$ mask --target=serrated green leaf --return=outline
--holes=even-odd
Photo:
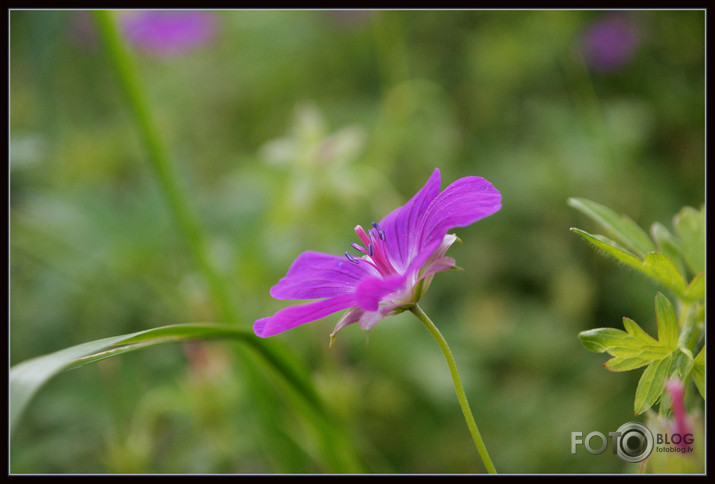
[[[620,360],[630,358],[639,358],[651,361],[663,358],[672,352],[672,349],[667,348],[645,333],[636,323],[624,317],[624,325],[627,324],[631,331],[635,331],[638,336],[613,328],[599,328],[580,332],[578,336],[585,348],[596,353],[602,353],[607,352]],[[638,327],[637,332],[633,327]]]
[[[680,297],[685,298],[686,294],[686,284],[682,275],[678,270],[673,262],[665,255],[653,252],[647,254],[643,260],[617,246],[618,245],[601,236],[596,236],[582,230],[575,228],[571,228],[572,231],[580,235],[596,247],[602,250],[619,261],[633,268],[646,275],[663,286],[671,290]]]
[[[684,296],[687,286],[683,276],[678,270],[673,261],[663,254],[655,253],[648,253],[643,262],[642,271],[654,279],[680,296]]]
[[[679,347],[677,352],[673,352],[674,362],[674,368],[670,376],[680,378],[678,379],[684,380],[686,376],[690,374],[694,363],[694,360],[691,352],[687,348]]]
[[[250,343],[256,338],[250,332],[238,329],[233,325],[203,324],[180,324],[151,329],[130,334],[106,338],[70,347],[53,353],[28,360],[13,366],[10,370],[10,420],[11,432],[15,427],[24,409],[36,393],[48,380],[61,371],[74,368],[139,349],[159,344],[197,339],[218,338],[240,340]]]
[[[629,371],[649,364],[654,360],[650,359],[646,359],[639,357],[630,357],[626,358],[622,357],[615,357],[605,362],[604,367],[611,371],[618,372]]]
[[[658,329],[658,341],[651,337],[634,321],[629,318],[623,318],[624,331],[611,328],[600,328],[579,333],[579,337],[586,348],[599,353],[607,352],[613,357],[604,364],[605,368],[611,371],[619,372],[632,370],[646,366],[637,388],[634,406],[637,415],[651,407],[661,397],[665,379],[672,371],[689,372],[693,365],[692,358],[689,351],[677,348],[680,329],[672,304],[664,295],[657,293],[655,300],[655,306]]]
[[[673,351],[660,345],[654,345],[652,346],[641,346],[637,347],[631,346],[616,346],[609,348],[608,353],[616,357],[627,358],[637,357],[641,358],[645,358],[650,361],[659,359]]]
[[[671,259],[675,264],[680,272],[684,274],[684,270],[680,245],[676,238],[665,226],[658,222],[655,222],[651,227],[651,235],[656,244],[659,251]]]
[[[618,243],[600,234],[592,234],[577,228],[570,228],[571,231],[580,235],[593,244],[597,248],[607,252],[610,255],[619,259],[619,253],[610,254],[609,248],[617,249],[617,250],[626,254],[637,261],[641,260],[629,250]],[[621,261],[630,265],[626,260]]]
[[[686,289],[684,298],[688,301],[705,301],[705,273],[700,273],[693,278],[690,283]]]
[[[646,332],[634,321],[629,318],[625,317],[623,319],[623,323],[627,333],[643,342],[646,345],[657,345],[658,341],[652,337]]]
[[[705,231],[704,208],[699,210],[685,206],[674,218],[674,227],[680,239],[681,252],[686,263],[694,274],[705,272]]]
[[[580,332],[578,336],[585,348],[592,352],[601,353],[608,351],[612,347],[620,345],[624,337],[630,337],[628,334],[621,330],[610,328],[599,328]]]
[[[634,409],[635,415],[639,415],[653,406],[663,393],[665,383],[670,372],[672,360],[672,354],[660,360],[653,361],[646,369],[640,379],[636,391],[634,405]]]
[[[643,229],[631,219],[624,215],[620,215],[604,205],[588,200],[580,198],[571,198],[567,201],[571,206],[581,211],[599,223],[616,237],[619,241],[641,257],[650,252],[654,251],[655,247],[651,239]]]
[[[670,301],[662,293],[657,293],[655,300],[655,308],[658,331],[658,339],[659,343],[669,349],[673,350],[678,346],[679,331],[679,327],[676,314]]]
[[[700,395],[704,400],[705,396],[705,347],[703,347],[696,357],[693,360],[693,365],[691,371],[691,375]]]

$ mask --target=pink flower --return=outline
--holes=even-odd
[[[254,324],[254,332],[261,337],[268,337],[321,318],[341,310],[348,309],[334,329],[330,339],[343,327],[356,322],[367,331],[384,318],[406,310],[423,296],[430,284],[434,274],[455,267],[455,260],[444,255],[456,239],[455,235],[446,233],[452,228],[467,226],[501,209],[501,195],[486,179],[471,176],[458,179],[440,193],[440,171],[436,169],[422,189],[406,204],[392,212],[367,231],[358,225],[355,230],[362,245],[353,242],[351,247],[363,255],[356,257],[347,252],[343,257],[311,251],[302,253],[292,264],[286,276],[270,289],[271,295],[278,299],[321,299],[315,302],[284,308],[271,317],[259,319]]]
[[[203,45],[213,39],[217,29],[217,18],[209,12],[185,10],[169,11],[148,11],[128,12],[121,17],[121,27],[128,40],[139,49],[161,56],[168,56],[183,53]]]
[[[633,56],[638,46],[640,39],[639,31],[630,17],[626,15],[617,13],[608,15],[591,25],[581,38],[581,47],[586,61],[591,68],[604,72],[614,70],[626,64]]]
[[[131,45],[138,50],[161,57],[169,57],[183,54],[206,44],[214,38],[218,30],[218,17],[210,12],[185,10],[169,11],[135,10],[137,11],[118,11],[117,18],[120,29]],[[75,43],[84,47],[97,47],[97,33],[89,13],[81,11],[71,17],[70,29],[70,36]]]
[[[693,432],[691,425],[684,407],[684,397],[685,387],[682,381],[677,379],[669,379],[666,383],[665,387],[671,398],[673,413],[673,423],[672,434],[679,434],[681,438],[675,446],[687,449],[688,445],[682,437]]]

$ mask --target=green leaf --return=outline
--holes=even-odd
[[[624,322],[627,332],[612,328],[598,328],[579,333],[579,337],[583,345],[591,351],[599,353],[607,352],[613,357],[603,365],[611,371],[627,371],[644,366],[655,360],[661,359],[669,355],[672,351],[661,344],[649,335],[632,320],[624,317]]]
[[[620,359],[637,357],[649,361],[659,360],[673,353],[678,347],[678,340],[680,331],[676,315],[670,301],[659,292],[655,299],[655,307],[658,331],[658,341],[646,333],[636,322],[629,318],[623,318],[624,331],[613,328],[600,328],[579,332],[579,338],[586,349],[599,353],[606,352]]]
[[[672,354],[660,360],[653,361],[646,369],[640,379],[636,391],[634,405],[634,410],[636,415],[643,413],[654,405],[663,393],[666,380],[670,373],[672,360]]]
[[[674,218],[674,227],[679,236],[680,240],[681,252],[686,263],[694,274],[705,272],[705,230],[704,209],[699,210],[685,206]]]
[[[630,335],[638,339],[647,345],[657,345],[658,341],[653,338],[646,332],[634,321],[629,318],[625,317],[623,319],[623,323],[626,330]]]
[[[703,399],[705,398],[705,347],[703,347],[696,357],[693,360],[693,365],[691,370],[691,374],[694,382],[700,394]]]
[[[667,288],[683,299],[687,299],[687,286],[685,280],[682,275],[678,270],[672,260],[665,255],[653,252],[647,254],[643,260],[628,252],[621,248],[615,243],[602,236],[597,236],[576,228],[571,228],[571,231],[580,235],[596,247],[602,250],[619,261],[633,268],[646,275],[658,283]]]
[[[655,222],[651,227],[651,235],[657,246],[659,251],[671,259],[676,265],[681,273],[684,273],[683,261],[682,260],[680,243],[676,238],[665,226],[658,222]]]
[[[613,234],[619,241],[641,257],[650,252],[654,251],[655,247],[651,239],[643,229],[631,219],[624,215],[620,215],[604,205],[588,200],[579,198],[571,198],[567,201],[571,206],[579,210],[593,219]]]
[[[700,273],[695,276],[686,289],[685,294],[685,299],[689,301],[705,301],[705,273]]]
[[[670,289],[677,295],[684,296],[686,289],[686,282],[682,275],[677,269],[673,261],[663,254],[653,252],[646,255],[642,265],[641,271],[648,275],[666,287]]]
[[[621,345],[622,341],[629,336],[624,331],[611,328],[597,328],[579,333],[579,338],[586,349],[593,352],[600,353],[608,351],[612,348]],[[635,340],[633,344],[636,344]]]
[[[633,370],[647,365],[651,363],[653,359],[649,359],[638,356],[632,357],[616,357],[612,358],[605,363],[604,367],[611,371],[620,372]]]
[[[678,347],[679,327],[676,314],[670,301],[663,294],[657,293],[655,300],[655,308],[658,331],[659,343],[672,351]]]
[[[155,345],[188,340],[216,338],[241,340],[252,345],[256,337],[250,332],[238,329],[233,325],[205,324],[180,324],[151,329],[130,334],[106,338],[73,346],[53,353],[28,360],[13,366],[10,370],[10,420],[11,432],[15,428],[24,409],[40,388],[55,375],[63,370],[75,368],[107,358]]]
[[[634,321],[628,318],[623,318],[624,331],[612,328],[599,328],[578,333],[583,345],[591,351],[602,353],[607,352],[613,357],[603,365],[609,370],[618,372],[631,370],[646,366],[636,391],[634,406],[637,415],[651,407],[660,397],[664,388],[665,379],[675,371],[684,376],[692,371],[695,376],[697,363],[687,349],[679,347],[680,327],[672,304],[663,294],[658,293],[655,298],[655,308],[658,331],[658,340],[654,339]],[[704,375],[704,364],[702,370]]]
[[[690,350],[680,346],[677,351],[673,353],[673,370],[671,371],[670,378],[674,377],[683,380],[691,373],[694,363],[694,359]]]
[[[597,248],[602,250],[620,261],[629,265],[633,265],[637,262],[642,262],[639,258],[617,243],[601,235],[592,234],[577,228],[570,228],[571,231],[581,236],[591,243]]]

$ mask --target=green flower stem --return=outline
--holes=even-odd
[[[209,285],[210,291],[223,320],[234,323],[238,322],[239,318],[222,278],[211,262],[204,234],[196,216],[193,212],[182,191],[167,149],[163,143],[155,122],[150,111],[146,93],[142,86],[137,69],[125,41],[119,32],[111,11],[94,11],[95,19],[111,60],[117,72],[121,86],[126,96],[149,154],[148,159],[155,171],[169,206],[189,246],[201,272]]]
[[[409,308],[411,312],[420,320],[437,342],[447,361],[457,395],[464,417],[473,439],[478,452],[488,472],[495,475],[497,472],[492,462],[472,414],[457,368],[453,355],[446,341],[438,329],[430,319],[419,306],[416,304]]]
[[[223,320],[228,323],[237,323],[239,318],[220,275],[211,264],[202,228],[179,187],[178,178],[173,169],[171,161],[153,120],[137,69],[118,29],[112,12],[102,11],[94,11],[96,20],[110,57],[118,73],[121,86],[124,89],[149,152],[149,160],[153,166],[173,214],[182,231],[202,273],[208,282],[214,298]],[[317,397],[306,378],[298,378],[293,368],[281,355],[281,351],[265,340],[256,340],[256,346],[260,346],[263,356],[298,387],[302,388],[304,396],[315,405]]]
[[[95,20],[111,61],[118,75],[120,87],[124,92],[148,153],[148,159],[154,170],[171,212],[175,219],[209,288],[210,292],[222,319],[229,323],[238,323],[241,317],[233,303],[224,280],[211,261],[203,229],[180,186],[179,179],[150,110],[148,100],[135,63],[124,39],[118,30],[113,11],[94,11]],[[361,467],[354,458],[354,453],[335,419],[324,406],[313,385],[297,363],[292,363],[284,349],[275,343],[255,338],[250,342],[273,370],[283,377],[288,389],[303,399],[292,401],[305,409],[304,414],[311,419],[320,433],[328,464],[336,471],[354,472]],[[246,364],[245,376],[254,389],[260,389],[265,384],[252,364]],[[247,356],[240,351],[239,356],[244,362],[249,363]]]

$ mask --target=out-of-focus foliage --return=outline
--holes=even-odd
[[[213,257],[235,298],[243,329],[282,306],[267,293],[303,249],[342,254],[353,240],[352,227],[377,220],[406,200],[438,166],[446,182],[469,174],[487,177],[504,195],[501,212],[456,234],[464,241],[449,250],[463,270],[437,275],[422,305],[451,344],[478,424],[498,471],[509,473],[633,472],[636,468],[611,454],[570,453],[570,432],[611,431],[633,418],[632,398],[638,374],[603,372],[600,356],[584,351],[575,334],[588,328],[618,325],[624,315],[640,322],[649,334],[657,334],[653,317],[653,286],[635,271],[624,272],[568,232],[585,220],[565,203],[570,196],[596,200],[646,227],[704,199],[704,11],[235,11],[209,12],[213,33],[185,52],[162,55],[136,40],[134,46],[150,101],[187,193],[207,232]],[[204,284],[165,206],[115,78],[85,11],[10,11],[10,359],[12,364],[86,341],[182,322],[219,322]],[[275,395],[273,408],[257,406],[229,343],[157,347],[61,374],[39,393],[10,444],[11,473],[156,472],[186,473],[321,472],[323,468],[295,409],[283,402],[268,372],[263,392]],[[367,473],[468,473],[482,470],[459,409],[441,353],[419,322],[404,313],[365,333],[351,327],[328,352],[328,337],[335,320],[316,322],[278,336],[311,371],[318,390],[342,420]],[[274,414],[275,429],[260,426],[259,411]],[[682,265],[701,264],[687,255]]]

